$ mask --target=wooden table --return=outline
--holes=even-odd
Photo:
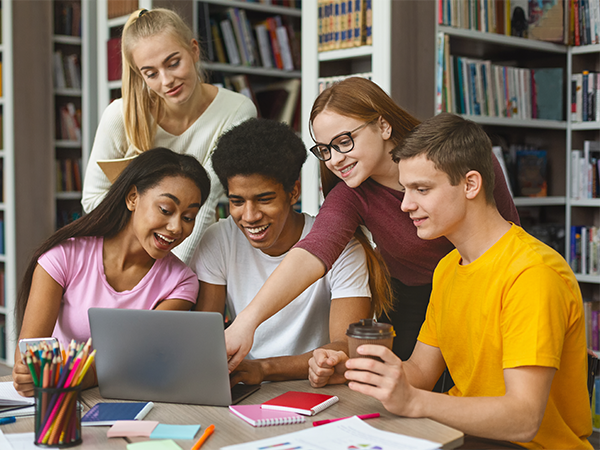
[[[463,433],[429,419],[414,419],[399,417],[387,412],[379,401],[351,390],[345,385],[338,385],[317,389],[312,388],[307,380],[265,383],[261,389],[242,401],[241,404],[250,404],[261,403],[282,393],[292,390],[323,393],[337,395],[340,401],[313,417],[308,417],[304,424],[285,425],[265,427],[253,427],[234,415],[225,407],[218,407],[178,404],[157,403],[146,417],[147,420],[153,420],[168,424],[201,424],[203,430],[211,424],[215,424],[215,432],[203,445],[202,450],[218,449],[224,446],[262,439],[311,427],[314,420],[329,419],[378,412],[382,414],[380,418],[366,420],[368,424],[379,429],[442,443],[444,448],[455,448],[463,443]],[[115,439],[107,439],[106,434],[108,427],[83,427],[83,445],[78,448],[91,449],[125,449],[127,443],[145,440],[145,438]],[[4,433],[33,432],[33,417],[18,418],[16,423],[4,425],[0,428]],[[82,392],[82,399],[87,409],[98,402],[107,400],[100,396],[98,387]],[[176,440],[183,450],[189,450],[196,441],[188,440]],[[11,377],[1,377],[0,381],[7,381]]]

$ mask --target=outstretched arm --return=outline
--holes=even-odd
[[[293,248],[283,260],[271,275],[249,305],[238,315],[230,327],[225,330],[225,334],[227,350],[229,371],[232,372],[248,353],[252,347],[254,334],[257,327],[264,321],[283,308],[299,295],[309,286],[325,274],[325,267],[319,259],[303,249]]]
[[[437,360],[420,359],[422,366],[413,363],[421,357],[416,348],[410,360],[405,363],[401,361],[389,350],[381,346],[365,345],[358,348],[359,353],[381,357],[382,362],[367,358],[357,358],[349,360],[346,365],[349,370],[346,373],[350,388],[380,400],[386,409],[396,414],[408,417],[427,417],[460,430],[464,433],[485,438],[525,442],[532,440],[536,435],[544,415],[555,370],[554,368],[537,366],[524,366],[504,370],[505,395],[496,397],[458,397],[435,393],[416,386],[430,386],[434,377],[426,376],[424,382],[418,379],[429,372],[428,368],[438,366],[441,352]],[[428,356],[435,355],[435,348],[420,343],[422,349],[431,350]]]
[[[299,355],[285,356],[253,360],[246,359],[241,362],[231,376],[232,385],[241,382],[248,384],[259,384],[263,381],[279,381],[297,379],[306,379],[308,375],[308,363],[313,355],[313,351]],[[345,332],[349,324],[369,316],[371,309],[370,297],[357,297],[355,298],[343,298],[335,299],[331,301],[329,326],[330,334],[330,342],[321,348],[314,351],[321,350],[347,352],[347,340]]]

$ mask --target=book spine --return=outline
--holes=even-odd
[[[339,398],[336,396],[332,396],[332,397],[328,399],[322,403],[316,406],[312,409],[313,415],[316,414],[320,412],[339,401]]]
[[[296,417],[281,418],[273,419],[264,419],[256,421],[256,427],[272,426],[281,425],[287,425],[289,424],[304,423],[306,419],[302,416],[298,416]]]

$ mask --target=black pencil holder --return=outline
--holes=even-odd
[[[63,448],[79,445],[82,441],[81,432],[81,385],[69,388],[34,388],[35,402],[35,445],[42,447]]]

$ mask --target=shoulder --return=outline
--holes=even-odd
[[[196,278],[196,276],[190,267],[189,267],[175,255],[171,253],[166,256],[158,261],[160,265],[157,272],[161,274],[159,277],[162,276],[170,280],[175,276],[180,280],[184,280],[190,278]]]
[[[99,127],[104,127],[113,128],[116,126],[124,127],[124,122],[123,103],[122,99],[116,99],[109,104],[105,109],[100,120]]]
[[[224,112],[227,111],[230,116],[241,116],[246,119],[257,116],[257,111],[253,102],[246,96],[236,92],[234,92],[224,88],[220,88],[214,101],[219,110]]]

